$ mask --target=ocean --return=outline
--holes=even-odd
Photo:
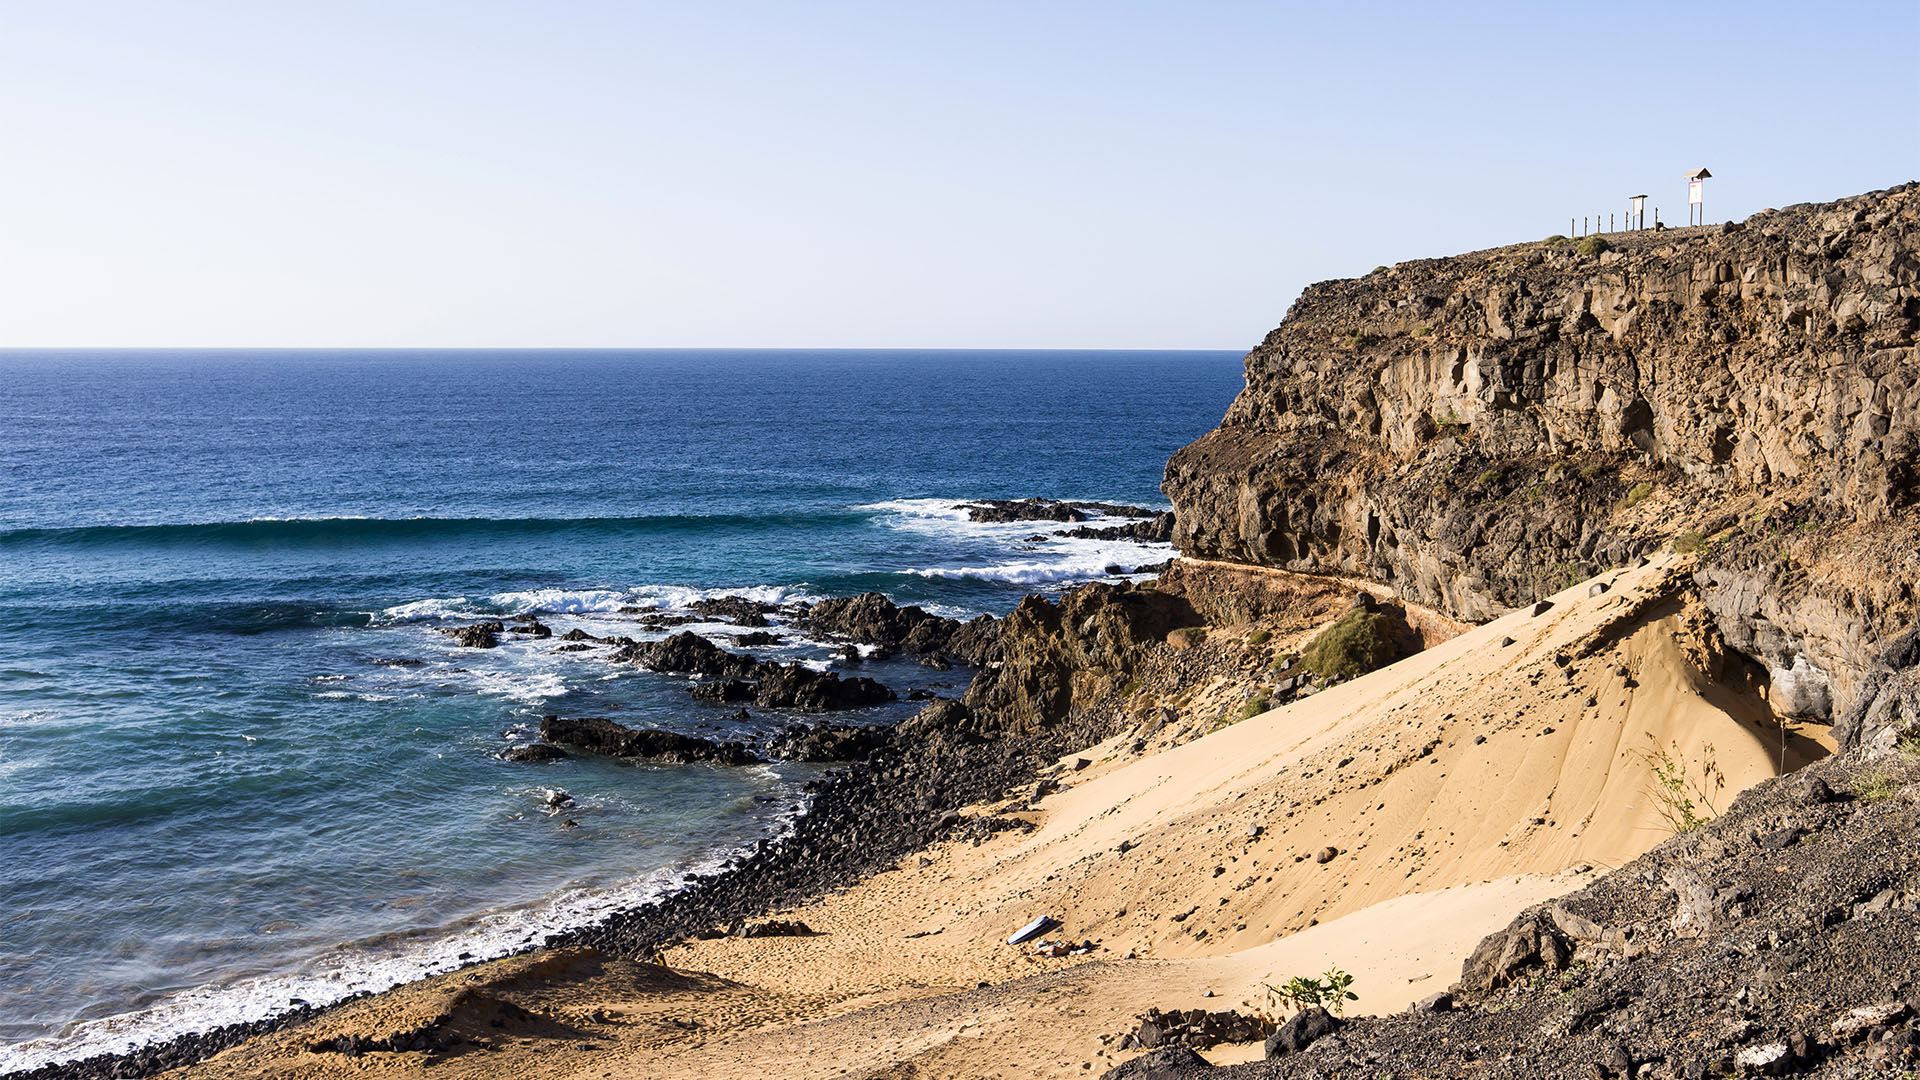
[[[384,987],[511,950],[653,896],[785,827],[817,766],[634,765],[581,756],[543,765],[500,760],[550,712],[717,737],[741,737],[809,718],[693,702],[686,680],[508,635],[497,650],[460,649],[437,628],[533,611],[555,630],[634,635],[641,612],[684,613],[693,600],[729,594],[780,602],[877,592],[945,614],[1005,613],[1024,596],[1168,558],[1167,545],[1060,538],[1054,523],[973,524],[958,502],[1034,496],[1166,506],[1156,487],[1167,456],[1214,425],[1243,381],[1237,352],[11,350],[0,355],[0,1073],[131,1046]],[[858,667],[896,690],[959,695],[967,675],[892,659]],[[826,665],[828,646],[792,636],[753,654]],[[888,723],[919,707],[904,701],[833,718]],[[574,797],[563,818],[546,807],[555,789]],[[691,624],[721,641],[741,628]]]

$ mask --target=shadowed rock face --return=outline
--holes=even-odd
[[[1115,691],[1132,678],[1144,651],[1162,642],[1173,629],[1203,623],[1186,599],[1149,589],[1131,590],[1094,582],[1068,591],[1057,604],[1031,594],[1000,625],[1001,663],[978,672],[965,697],[965,705],[979,716],[990,717],[1000,733],[1031,734],[1066,719],[1076,700],[1087,701]]]
[[[1916,505],[1920,499],[1920,184],[1833,202],[1762,213],[1739,225],[1614,235],[1615,250],[1582,257],[1570,244],[1536,243],[1396,266],[1358,279],[1315,284],[1246,360],[1247,385],[1218,428],[1172,457],[1162,487],[1175,504],[1175,541],[1188,556],[1369,578],[1454,617],[1481,621],[1696,529],[1708,540],[1734,525],[1747,527],[1703,554],[1700,584],[1730,643],[1766,663],[1807,714],[1825,719],[1857,707],[1887,641],[1914,624]],[[1755,513],[1772,523],[1755,538]]]

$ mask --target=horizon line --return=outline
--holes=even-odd
[[[1165,346],[690,346],[659,345],[631,346],[512,345],[506,346],[405,345],[0,345],[0,353],[81,351],[98,352],[204,351],[211,352],[387,352],[410,351],[487,352],[814,352],[1228,352],[1249,352],[1249,347]]]

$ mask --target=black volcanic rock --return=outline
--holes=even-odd
[[[641,643],[624,648],[615,654],[615,659],[629,661],[657,672],[689,674],[718,677],[753,678],[762,663],[756,659],[727,652],[709,640],[690,631],[684,631],[655,642]]]
[[[867,760],[878,750],[892,744],[893,730],[884,727],[837,724],[819,724],[789,727],[765,743],[762,749],[765,756],[771,759],[811,762],[842,762]]]
[[[852,597],[823,600],[811,606],[798,622],[809,633],[852,640],[891,652],[905,652],[923,656],[938,655],[973,666],[982,666],[995,658],[998,641],[997,621],[984,614],[966,622],[933,615],[916,606],[899,607],[882,594],[875,592]]]
[[[678,763],[709,762],[726,765],[756,764],[759,760],[739,742],[718,742],[657,729],[631,729],[604,718],[587,717],[578,718],[549,715],[543,718],[540,729],[541,737],[549,742],[566,744],[589,752],[617,757],[633,757]]]
[[[1080,539],[1129,540],[1140,542],[1165,543],[1173,539],[1175,524],[1173,514],[1169,512],[1156,514],[1149,519],[1132,521],[1124,525],[1110,526],[1081,526],[1056,534],[1060,536]]]
[[[749,627],[764,627],[770,625],[766,615],[781,610],[778,605],[731,595],[717,598],[704,598],[689,605],[690,610],[708,618]]]
[[[796,663],[791,665],[764,664],[758,669],[754,701],[762,707],[797,709],[803,711],[824,711],[882,704],[897,699],[894,691],[868,677],[842,678],[833,672],[819,672]]]
[[[1043,498],[1029,498],[1018,500],[978,500],[958,505],[954,508],[967,510],[971,521],[989,523],[1029,521],[1081,522],[1086,520],[1088,510],[1110,517],[1153,518],[1158,512],[1144,507],[1098,502],[1067,502]]]
[[[498,635],[506,629],[500,621],[493,620],[462,627],[446,628],[439,631],[451,638],[461,647],[478,648],[495,648],[498,644]]]

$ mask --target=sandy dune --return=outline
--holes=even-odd
[[[1148,1007],[1225,1009],[1262,1001],[1262,984],[1339,965],[1356,976],[1357,1012],[1391,1011],[1450,984],[1471,947],[1526,905],[1578,887],[1585,875],[1624,862],[1666,837],[1645,755],[1659,748],[1696,773],[1711,758],[1725,776],[1721,806],[1743,787],[1821,753],[1814,741],[1775,726],[1759,685],[1712,675],[1721,663],[1683,599],[1684,565],[1668,557],[1564,592],[1539,616],[1524,608],[1377,672],[1148,757],[1128,758],[1126,736],[1086,752],[1091,767],[1060,766],[1062,788],[1020,815],[1036,826],[973,844],[944,842],[861,885],[792,913],[820,932],[812,937],[710,940],[679,946],[663,958],[677,973],[587,958],[505,961],[400,990],[209,1060],[186,1075],[505,1075],[601,1077],[1092,1076],[1121,1057],[1110,1038]],[[342,1032],[381,1036],[444,1012],[453,993],[514,1006],[475,1030],[496,1045],[442,1055],[308,1053],[307,1043]],[[1097,943],[1089,956],[1043,958],[1004,943],[1009,932],[1042,913],[1063,921],[1054,938]],[[1238,1061],[1259,1049],[1222,1047],[1212,1057]]]

